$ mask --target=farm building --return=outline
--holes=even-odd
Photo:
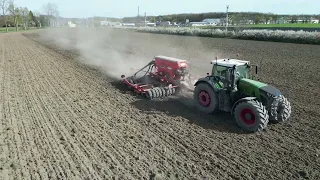
[[[119,22],[105,21],[100,21],[100,25],[103,26],[119,26],[122,24]]]
[[[149,22],[147,23],[146,24],[146,25],[152,27],[156,26],[156,23],[153,23]]]
[[[201,22],[206,22],[209,24],[207,25],[211,25],[215,26],[220,24],[221,23],[221,19],[205,19]]]
[[[156,25],[159,26],[172,26],[171,22],[169,21],[164,21],[162,22],[156,22]]]
[[[207,26],[210,24],[207,22],[189,22],[188,25],[189,26],[195,27],[196,26]]]
[[[68,24],[69,27],[76,27],[76,24],[72,23],[74,22],[69,21]]]
[[[310,21],[310,23],[317,24],[319,23],[319,19],[311,18]]]
[[[122,26],[135,26],[135,23],[122,23]]]

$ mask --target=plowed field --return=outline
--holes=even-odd
[[[100,29],[95,30],[89,29],[81,30],[80,29],[42,31],[24,34],[18,33],[0,34],[0,179],[151,179],[155,178],[168,179],[320,179],[320,174],[320,105],[320,76],[319,72],[320,46],[205,38],[159,35]],[[210,70],[209,61],[217,55],[221,57],[239,53],[241,58],[250,60],[254,63],[262,62],[262,68],[259,73],[260,79],[279,88],[291,102],[293,110],[290,120],[281,124],[270,124],[264,132],[248,134],[239,129],[231,116],[227,114],[209,115],[201,113],[195,109],[190,100],[170,98],[151,102],[123,91],[115,82],[116,77],[132,66],[140,67],[155,55],[164,55],[189,59],[194,65],[193,71],[204,75]]]

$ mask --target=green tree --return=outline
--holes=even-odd
[[[277,15],[273,15],[271,16],[273,23],[277,24],[276,23],[278,22],[279,18],[279,16]]]
[[[295,15],[291,17],[291,23],[297,23],[297,21],[298,17]]]
[[[203,14],[204,13],[200,14],[200,21],[203,21],[205,19],[205,15]]]
[[[254,24],[259,24],[261,21],[261,16],[256,16],[254,22],[256,23]]]
[[[10,3],[11,5],[13,2],[13,0],[0,0],[0,15],[4,16],[3,17],[6,29],[6,32],[8,32],[8,21],[7,17],[9,10]]]
[[[267,15],[266,17],[265,15],[265,19],[267,25],[268,23],[271,19],[271,17]]]
[[[40,19],[40,13],[36,11],[33,11],[32,13],[34,17],[33,21],[36,23],[36,27],[40,27],[41,28],[42,27]]]
[[[30,10],[28,14],[28,18],[29,24],[33,24],[31,25],[36,26],[36,23],[35,18],[32,11]]]
[[[39,16],[39,21],[41,26],[46,27],[50,26],[49,20],[50,19],[46,17],[48,16],[42,15]]]

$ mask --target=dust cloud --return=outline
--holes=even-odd
[[[229,54],[224,53],[215,48],[209,50],[211,53],[201,53],[193,50],[191,46],[184,46],[183,43],[186,37],[175,37],[174,41],[172,36],[164,36],[158,37],[153,34],[135,35],[129,32],[127,33],[119,33],[120,30],[105,28],[80,27],[72,28],[66,27],[64,28],[54,28],[43,31],[39,33],[41,41],[50,41],[50,43],[55,45],[59,48],[76,52],[79,56],[78,60],[83,63],[89,65],[94,66],[99,69],[104,73],[113,78],[119,79],[122,74],[129,76],[135,72],[133,69],[139,69],[146,65],[155,55],[163,55],[188,60],[192,68],[192,75],[201,77],[211,72],[210,61],[216,57],[223,58],[228,57]],[[200,50],[207,50],[208,47],[204,46],[206,39],[197,37],[190,37]],[[152,46],[154,48],[148,48],[147,52],[144,48]],[[185,53],[193,51],[194,53]],[[203,68],[205,64],[205,71]]]
[[[122,74],[124,74],[127,76],[132,74],[129,73],[133,73],[132,69],[138,69],[142,67],[152,59],[143,57],[139,57],[132,52],[128,51],[128,46],[132,43],[128,37],[124,43],[122,38],[121,46],[119,46],[119,43],[112,43],[115,39],[113,36],[112,30],[105,28],[98,28],[79,27],[75,28],[61,28],[51,29],[45,30],[39,33],[40,40],[50,42],[50,44],[54,44],[57,48],[70,51],[79,55],[78,60],[82,63],[88,65],[93,66],[112,78],[119,79]]]

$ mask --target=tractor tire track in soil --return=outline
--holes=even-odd
[[[300,178],[319,179],[319,170],[319,112],[316,99],[320,95],[310,89],[319,90],[316,77],[308,82],[302,81],[317,73],[316,60],[320,55],[310,54],[319,46],[307,46],[299,45],[301,55],[291,51],[294,45],[278,43],[280,53],[272,49],[275,44],[262,42],[212,39],[145,34],[122,31],[111,31],[106,39],[105,49],[151,59],[156,54],[168,52],[166,55],[185,58],[206,57],[211,48],[220,53],[227,50],[256,53],[252,47],[262,48],[265,54],[282,57],[284,62],[276,63],[268,59],[260,73],[265,73],[269,76],[261,76],[262,80],[275,85],[289,97],[295,111],[290,121],[282,124],[270,125],[266,131],[255,134],[247,134],[237,127],[231,116],[227,114],[206,115],[174,99],[168,99],[151,102],[121,91],[114,83],[114,79],[103,74],[94,68],[79,63],[76,49],[59,49],[56,45],[41,41],[35,33],[26,33],[24,37],[19,33],[0,34],[0,78],[1,90],[0,99],[1,103],[0,108],[1,125],[0,130],[0,179],[110,179],[114,178],[125,179],[150,179],[161,176],[168,179],[229,179],[295,179]],[[201,60],[195,67],[200,72],[206,71],[207,62]],[[305,56],[310,62],[302,67],[299,58]],[[261,55],[248,54],[246,58],[253,61]],[[156,50],[148,44],[158,41]],[[283,68],[288,66],[292,69],[277,70],[275,67]],[[294,72],[289,80],[285,81],[285,77]],[[128,39],[136,44],[127,45]],[[283,58],[286,53],[294,55]],[[293,83],[301,78],[302,82]],[[310,52],[302,48],[311,48]],[[94,32],[101,35],[105,32]],[[219,44],[218,48],[211,44]],[[299,74],[299,78],[293,74]]]

